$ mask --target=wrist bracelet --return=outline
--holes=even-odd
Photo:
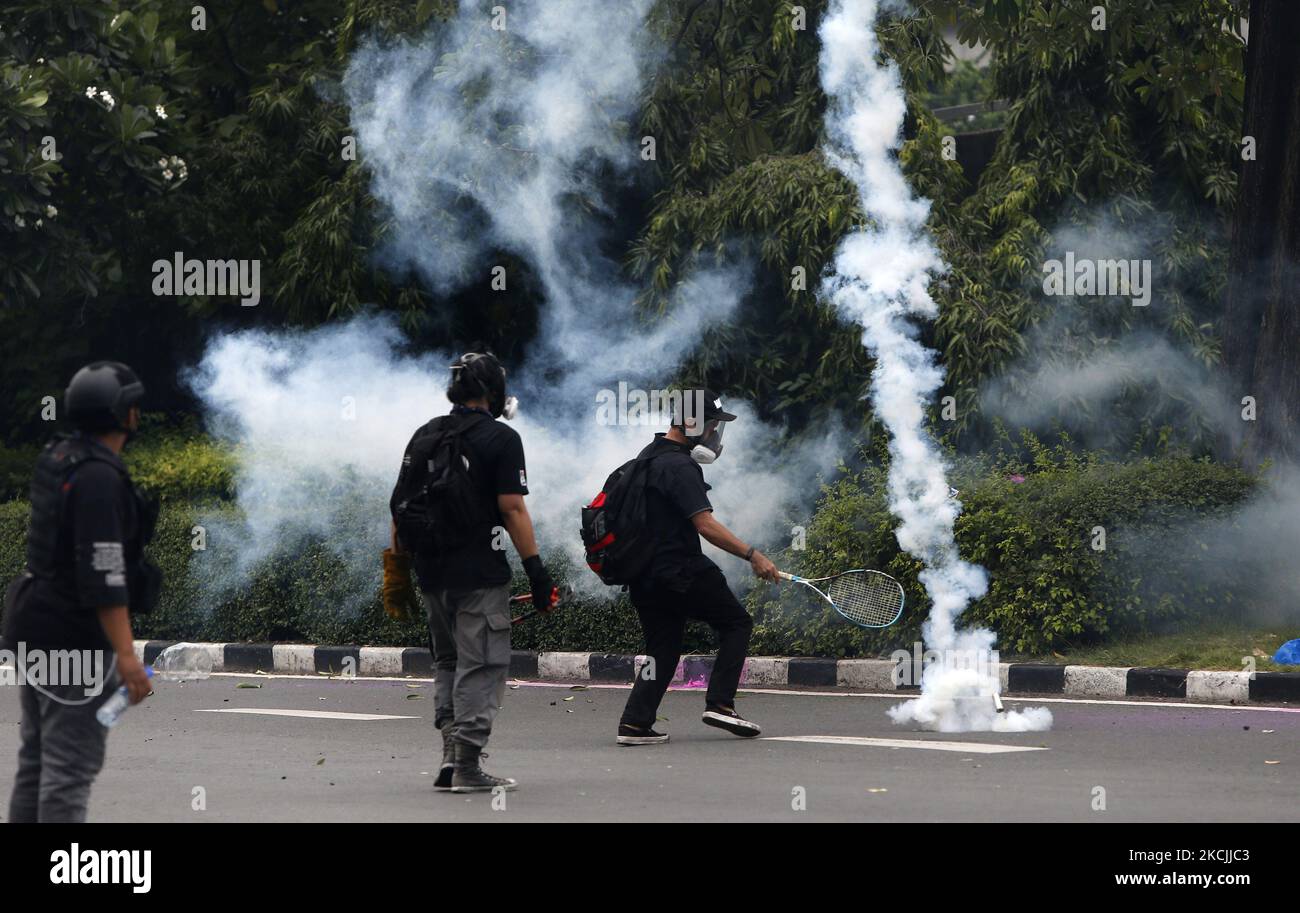
[[[751,546],[748,551],[743,559],[750,562],[755,551],[755,547]]]

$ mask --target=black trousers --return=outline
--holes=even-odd
[[[719,638],[719,647],[706,694],[706,705],[733,706],[753,626],[752,618],[730,589],[721,571],[714,564],[696,573],[685,593],[654,585],[630,587],[630,596],[642,624],[646,645],[646,654],[654,661],[639,670],[621,719],[623,724],[649,729],[654,725],[659,705],[673,677],[680,658],[686,622],[690,619],[704,621],[713,628]]]

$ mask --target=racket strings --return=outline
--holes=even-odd
[[[866,573],[848,573],[832,579],[826,589],[826,595],[840,613],[855,623],[870,626],[883,626],[892,623],[899,615],[903,600],[903,594],[900,586],[888,576]]]

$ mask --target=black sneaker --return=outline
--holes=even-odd
[[[735,735],[746,738],[757,737],[762,730],[757,724],[745,719],[733,710],[726,710],[716,707],[707,707],[702,717],[702,722],[708,725],[723,729]]]
[[[434,783],[435,789],[444,790],[451,789],[454,771],[454,765],[447,765],[440,768],[438,775]]]
[[[659,733],[651,729],[642,729],[626,725],[621,723],[618,729],[617,744],[627,746],[662,744],[669,741],[669,735]]]
[[[455,743],[449,739],[444,742],[441,764],[438,775],[434,783],[435,789],[446,790],[452,787],[453,774],[455,765]]]
[[[456,745],[456,760],[450,789],[451,793],[490,792],[499,788],[505,791],[517,790],[518,782],[511,778],[495,777],[483,771],[480,765],[480,757],[487,757],[476,747],[460,744]]]
[[[512,778],[495,777],[487,773],[480,768],[476,768],[470,771],[454,770],[450,792],[455,793],[482,792],[490,792],[500,788],[505,791],[517,790],[518,782]]]

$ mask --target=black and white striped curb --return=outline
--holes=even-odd
[[[1049,695],[1103,698],[1143,697],[1232,704],[1253,702],[1300,703],[1300,673],[1213,671],[1020,663],[998,664],[1002,694]],[[351,675],[362,677],[432,676],[432,659],[428,648],[333,646],[290,644],[207,643],[194,645],[207,652],[213,671]],[[750,657],[745,661],[741,686],[839,687],[878,692],[919,690],[920,672],[911,661],[782,657]],[[639,665],[640,656],[602,653],[512,651],[509,674],[514,678],[553,681],[631,682]],[[679,664],[672,681],[679,685],[705,687],[712,670],[713,656],[687,656]],[[146,664],[152,663],[170,641],[135,641],[136,652]]]

